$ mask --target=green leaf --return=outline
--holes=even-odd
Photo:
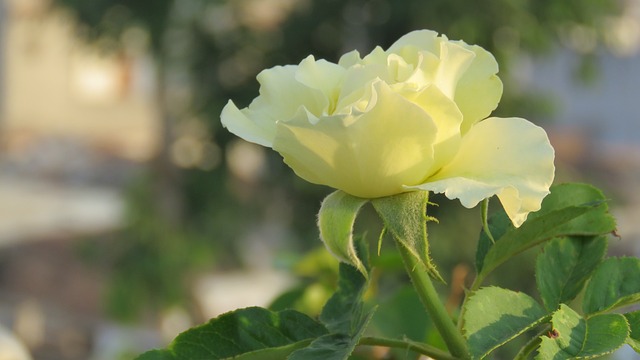
[[[536,360],[543,360],[586,359],[602,356],[611,353],[624,345],[629,333],[629,327],[624,316],[619,314],[601,314],[585,319],[563,303],[559,310],[555,312],[552,318],[553,329],[549,334],[541,337],[541,343]]]
[[[414,341],[423,341],[426,339],[428,330],[434,327],[431,321],[427,314],[424,310],[424,306],[421,302],[414,288],[409,286],[405,286],[396,291],[391,297],[381,302],[372,320],[372,324],[377,334],[383,337],[391,338],[410,339]]]
[[[321,324],[310,318],[306,315],[292,310],[274,312],[258,307],[249,307],[224,314],[200,326],[190,329],[176,337],[166,350],[153,350],[142,355],[136,360],[180,360],[203,359],[213,360],[224,359],[242,359],[246,360],[255,359],[265,360],[270,359],[282,359],[294,351],[307,345],[317,338],[327,334],[327,329]]]
[[[613,231],[616,225],[615,220],[608,212],[607,199],[600,189],[588,184],[574,183],[566,183],[553,186],[550,190],[550,194],[544,199],[540,210],[529,215],[529,220],[535,220],[553,213],[560,209],[576,206],[585,206],[589,208],[589,211],[582,215],[573,219],[564,225],[565,229],[559,229],[569,235],[576,235],[589,236],[609,233]]]
[[[323,336],[315,340],[307,347],[291,354],[286,360],[344,360],[348,359],[364,332],[371,318],[372,313],[363,319],[360,326],[355,333],[351,335],[341,334],[331,334]]]
[[[426,214],[426,209],[429,193],[426,191],[415,191],[371,200],[372,204],[379,215],[382,219],[385,226],[395,239],[405,246],[408,250],[420,263],[424,264],[426,268],[432,276],[442,281],[442,279],[431,260],[429,253],[429,247],[427,235],[427,227],[426,223],[429,219]]]
[[[628,257],[622,258],[608,258],[600,264],[594,273],[585,291],[583,302],[583,311],[588,314],[599,312],[607,311],[632,304],[640,301],[640,259]]]
[[[411,286],[404,286],[393,292],[390,297],[381,300],[377,309],[372,319],[368,334],[379,337],[414,342],[424,342],[441,349],[446,349],[446,345],[434,325],[427,313],[415,289]],[[388,358],[409,360],[418,358],[418,354],[409,351],[405,348],[389,349]]]
[[[490,272],[515,255],[554,237],[577,235],[584,236],[592,236],[604,234],[611,232],[615,229],[615,220],[608,212],[608,208],[603,195],[599,190],[591,186],[582,184],[565,184],[552,187],[551,192],[543,201],[541,210],[530,215],[528,220],[521,227],[508,230],[487,250],[481,265],[478,277],[483,280]]]
[[[470,351],[474,359],[482,359],[494,350],[531,328],[542,322],[548,315],[544,308],[528,295],[497,287],[487,287],[477,291],[467,300],[464,318],[464,328]]]
[[[624,315],[628,322],[630,327],[630,332],[629,337],[626,342],[638,353],[640,353],[640,310],[636,311],[624,314]]]
[[[605,255],[608,242],[604,236],[595,237],[569,237],[554,239],[545,246],[542,253],[536,258],[536,281],[545,307],[550,311],[555,311],[561,303],[565,303],[575,298],[582,289],[584,285]]]
[[[353,237],[353,227],[358,213],[362,206],[366,204],[369,200],[350,195],[342,191],[338,190],[329,195],[323,200],[318,217],[318,225],[320,232],[320,236],[325,245],[332,254],[340,261],[354,266],[367,277],[367,272],[357,255],[354,244]]]
[[[327,301],[320,315],[320,320],[331,333],[338,333],[352,335],[357,332],[355,329],[360,327],[364,317],[362,296],[366,288],[367,282],[363,275],[352,266],[345,264],[340,264],[338,288],[334,295]]]
[[[373,312],[365,313],[362,297],[367,287],[367,279],[354,267],[347,264],[340,264],[338,287],[336,292],[325,305],[320,316],[320,320],[331,333],[314,340],[308,347],[295,351],[287,360],[346,360],[354,349],[371,319]],[[366,248],[363,241],[358,241],[356,244],[361,255],[360,258],[364,259],[363,266],[368,267]]]
[[[301,350],[299,350],[291,354],[286,360],[338,360],[347,359],[350,354],[353,350],[350,346],[343,346],[343,344],[351,344],[351,337],[344,334],[328,334],[313,341],[311,345]]]

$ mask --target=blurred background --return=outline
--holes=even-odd
[[[128,359],[145,350],[165,345],[180,331],[226,311],[249,305],[296,308],[316,314],[335,283],[336,264],[320,246],[314,221],[320,202],[330,189],[305,183],[284,165],[276,153],[233,137],[219,123],[220,110],[230,98],[243,108],[258,94],[257,72],[276,65],[296,64],[309,54],[332,61],[353,48],[365,54],[378,44],[385,48],[410,30],[428,28],[485,47],[497,57],[506,91],[496,115],[524,117],[546,128],[557,151],[557,181],[585,181],[604,188],[618,221],[618,236],[609,247],[611,255],[640,254],[640,0],[479,0],[472,2],[445,0],[175,0],[0,0],[0,358],[12,348],[16,359]],[[431,226],[432,253],[447,281],[460,284],[469,279],[479,228],[479,212],[435,196],[440,206],[432,211],[441,222]],[[535,286],[532,272],[534,251],[493,280],[508,287],[531,291]],[[377,239],[375,216],[365,211],[361,226]],[[380,331],[395,326],[391,309],[379,316]],[[396,269],[397,261],[383,254],[375,260],[381,268]],[[400,274],[381,284],[397,291]],[[626,349],[617,356],[622,359],[635,358]],[[461,242],[438,241],[447,235]]]

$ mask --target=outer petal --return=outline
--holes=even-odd
[[[309,88],[295,79],[298,66],[288,65],[286,66],[278,66],[264,70],[258,74],[257,78],[260,84],[260,95],[246,108],[239,110],[233,102],[229,101],[222,111],[221,116],[221,122],[229,131],[246,140],[265,146],[271,147],[276,133],[276,121],[286,120],[295,115],[301,106],[321,112],[322,108],[327,106],[327,102],[319,90]]]
[[[498,65],[493,55],[482,48],[478,46],[470,46],[461,41],[456,43],[474,52],[476,56],[473,61],[458,82],[456,87],[454,99],[464,116],[464,122],[460,131],[464,134],[477,122],[487,117],[497,106],[502,95],[503,85],[497,74],[498,70]]]
[[[373,85],[372,96],[367,112],[322,118],[316,123],[311,122],[301,113],[290,121],[278,123],[278,129],[273,148],[284,157],[285,162],[301,177],[311,182],[330,186],[344,191],[352,195],[365,198],[373,198],[391,195],[406,191],[402,185],[419,183],[430,173],[433,162],[433,144],[437,131],[435,123],[422,109],[392,91],[384,82],[378,81]]]
[[[221,122],[223,126],[236,135],[248,141],[264,146],[271,147],[274,136],[275,138],[276,128],[275,121],[266,117],[256,118],[248,116],[248,110],[244,109],[243,111],[239,110],[233,102],[229,101],[223,109],[221,115]]]
[[[489,118],[472,127],[463,138],[459,151],[454,160],[423,184],[406,188],[427,190],[446,194],[449,199],[458,198],[465,207],[472,208],[484,199],[494,195],[498,196],[507,214],[516,226],[520,226],[526,219],[529,212],[539,210],[542,200],[548,192],[554,177],[554,151],[543,129],[523,119],[517,118]]]
[[[264,70],[258,74],[257,79],[260,84],[260,95],[248,108],[257,116],[263,113],[267,113],[270,118],[275,121],[287,120],[297,113],[300,107],[304,107],[315,115],[319,115],[328,107],[329,103],[327,98],[319,89],[311,88],[299,80],[300,77],[304,78],[304,73],[311,71],[307,68],[313,67],[314,58],[310,56],[302,61],[301,65],[278,66]],[[299,66],[303,66],[302,70]]]
[[[317,117],[332,112],[335,108],[345,70],[340,66],[321,60],[317,61],[310,55],[298,65],[279,66],[262,71],[257,78],[261,85],[260,94],[247,108],[240,110],[233,102],[229,101],[221,113],[221,123],[231,131],[246,140],[265,146],[271,147],[276,134],[276,122],[289,120],[302,108]]]

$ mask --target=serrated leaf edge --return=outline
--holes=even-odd
[[[511,341],[525,332],[541,324],[550,320],[552,314],[549,313],[536,320],[528,326],[521,330],[504,341],[487,350],[482,354],[478,357],[473,357],[474,355],[472,353],[472,359],[483,359],[498,348],[502,346]],[[494,288],[516,292],[512,290],[502,288],[495,286],[488,286],[480,289],[469,295],[469,300],[479,291],[483,289]],[[469,321],[464,322],[463,332],[465,339],[469,339],[467,326]],[[470,300],[464,305],[468,306],[471,302]],[[542,308],[544,309],[544,306],[538,304]],[[523,294],[533,298],[527,294],[523,293]]]
[[[621,314],[597,314],[601,316],[604,315],[619,315],[623,318],[626,325],[628,334],[626,340],[617,347],[607,351],[598,354],[587,356],[574,356],[566,359],[593,359],[608,355],[618,350],[624,345],[628,343],[629,336],[630,332],[630,326],[628,320]],[[583,340],[581,350],[583,349],[586,341],[588,337],[589,328],[587,327],[585,331],[585,339]],[[545,339],[549,339],[549,337],[545,335],[540,336],[541,341],[545,341]],[[542,359],[539,353],[535,358],[535,360],[550,360],[548,359]],[[582,316],[582,319],[588,323],[589,318]],[[565,306],[573,311],[569,306],[562,304],[561,305]],[[559,308],[556,312],[561,310]],[[565,351],[561,349],[563,352]]]

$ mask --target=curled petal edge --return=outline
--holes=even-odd
[[[513,224],[518,227],[525,221],[529,213],[539,210],[543,199],[548,193],[554,177],[554,151],[544,130],[524,119],[516,118],[489,118],[477,124],[463,137],[460,150],[452,162],[421,184],[404,187],[408,189],[419,189],[442,193],[450,199],[459,199],[463,206],[470,208],[475,206],[484,199],[497,195]]]

